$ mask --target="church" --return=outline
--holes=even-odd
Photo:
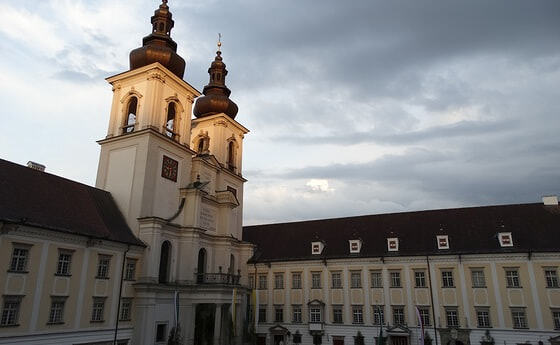
[[[410,212],[243,227],[243,139],[250,132],[236,118],[238,109],[226,84],[227,71],[219,45],[208,70],[209,81],[201,93],[184,79],[186,64],[170,34],[175,23],[166,0],[162,1],[151,18],[152,30],[130,54],[130,69],[106,79],[114,91],[106,136],[98,141],[101,148],[95,188],[47,173],[42,165],[30,162],[27,167],[0,159],[0,265],[1,299],[0,344],[181,344],[187,345],[265,344],[385,344],[400,345],[433,344],[560,344],[560,287],[558,277],[560,262],[560,208],[557,196],[545,196],[540,203]]]

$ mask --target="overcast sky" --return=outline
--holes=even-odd
[[[542,195],[560,193],[560,1],[371,1],[273,1],[251,0],[239,1],[169,1],[175,24],[172,35],[188,65],[184,79],[201,91],[208,80],[207,69],[215,54],[217,32],[223,34],[223,57],[229,71],[227,83],[240,110],[236,120],[251,130],[244,142],[245,224],[254,224],[415,210],[509,203],[539,202]],[[141,45],[141,38],[151,32],[150,17],[160,3],[156,1],[2,0],[0,7],[0,96],[1,112],[0,158],[24,164],[30,159],[47,165],[47,171],[94,186],[99,152],[97,141],[106,135],[112,93],[104,78],[128,69],[128,52]]]

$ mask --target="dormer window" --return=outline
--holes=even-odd
[[[449,249],[449,242],[448,235],[438,235],[437,237],[437,241],[438,249]]]
[[[123,126],[123,134],[125,133],[129,133],[133,132],[135,127],[136,121],[137,109],[138,101],[137,97],[133,96],[132,96],[129,101],[127,106],[127,110],[124,123]]]
[[[351,254],[355,254],[360,253],[362,244],[362,241],[360,240],[349,240],[349,246],[350,252]]]
[[[387,241],[388,251],[398,251],[399,249],[399,239],[397,238],[387,238]]]
[[[310,243],[312,244],[312,255],[316,255],[321,254],[324,247],[324,246],[323,242],[318,241]]]
[[[165,127],[165,134],[169,137],[173,139],[175,139],[177,135],[176,130],[177,125],[176,120],[176,106],[174,102],[170,102],[168,105],[167,111],[167,115]]]
[[[501,247],[512,247],[513,245],[513,241],[512,237],[511,232],[500,232],[498,235],[499,242]]]

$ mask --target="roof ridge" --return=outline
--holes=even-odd
[[[331,218],[313,219],[296,221],[292,221],[275,223],[259,224],[243,226],[243,228],[252,228],[266,226],[283,225],[292,224],[311,223],[328,221],[352,219],[383,216],[415,214],[435,212],[444,211],[465,210],[469,210],[485,208],[495,208],[517,206],[542,205],[542,203],[536,202],[534,203],[521,203],[509,204],[487,205],[468,206],[464,207],[458,207],[434,209],[430,209],[410,211],[392,212],[387,213],[369,214],[350,216],[337,217]]]

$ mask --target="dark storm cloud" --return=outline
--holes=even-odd
[[[436,126],[421,130],[400,133],[388,134],[380,133],[376,131],[355,133],[355,132],[344,135],[322,136],[317,137],[313,136],[283,136],[271,138],[272,141],[292,142],[299,144],[310,144],[314,145],[329,144],[333,144],[347,146],[363,143],[372,143],[388,145],[418,144],[422,142],[453,138],[468,137],[490,134],[494,134],[498,131],[508,131],[515,127],[513,122],[509,121],[494,122],[486,121],[462,121],[449,125]]]

